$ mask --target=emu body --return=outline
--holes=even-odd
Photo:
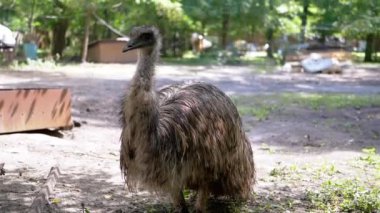
[[[158,57],[160,46],[160,36],[156,28],[140,27],[133,30],[131,36],[133,41],[125,50],[139,48],[139,59],[136,72],[131,84],[129,92],[125,97],[122,106],[122,119],[123,127],[121,137],[120,166],[125,176],[127,185],[132,188],[138,183],[149,190],[170,193],[177,211],[182,212],[188,211],[181,191],[185,188],[197,190],[196,211],[203,212],[206,208],[206,202],[209,194],[222,195],[245,199],[249,197],[254,181],[255,171],[251,147],[242,127],[242,123],[236,108],[230,98],[213,85],[201,83],[172,85],[156,92],[154,88],[153,76],[155,63]]]

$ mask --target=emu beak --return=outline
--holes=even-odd
[[[122,52],[126,52],[137,48],[137,46],[132,44],[134,43],[132,42],[128,42],[128,44],[123,48]]]
[[[146,46],[145,42],[143,41],[135,40],[132,40],[128,41],[127,45],[123,48],[122,52],[126,52],[134,49],[140,48]]]

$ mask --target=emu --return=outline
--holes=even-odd
[[[196,212],[205,212],[209,195],[222,196],[244,200],[248,198],[255,182],[255,170],[251,146],[242,127],[242,123],[237,110],[231,99],[215,86],[204,83],[182,84],[173,85],[158,91],[154,91],[154,81],[155,65],[158,58],[161,45],[161,37],[156,27],[140,26],[132,29],[129,42],[122,52],[138,49],[138,56],[137,69],[131,83],[128,94],[122,100],[121,112],[122,130],[121,137],[120,166],[128,188],[133,191],[138,185],[150,191],[168,193],[172,199],[175,212],[188,212],[183,193],[184,188],[197,191],[195,206]]]

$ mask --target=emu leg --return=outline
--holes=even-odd
[[[199,213],[203,213],[206,212],[207,202],[208,196],[209,194],[207,189],[200,189],[197,196],[195,206],[195,212]]]
[[[186,202],[184,198],[182,190],[177,191],[173,192],[172,192],[171,196],[174,204],[174,212],[177,213],[188,213],[188,208],[187,210]]]

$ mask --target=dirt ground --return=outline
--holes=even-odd
[[[118,101],[126,91],[135,69],[135,65],[86,65],[46,66],[30,66],[11,71],[5,68],[0,68],[0,88],[47,87],[69,87],[72,91],[72,109],[73,119],[82,125],[71,130],[55,132],[38,131],[0,135],[0,163],[4,163],[6,174],[0,177],[0,212],[29,212],[31,203],[45,181],[51,167],[59,165],[61,175],[50,197],[50,205],[46,207],[45,212],[79,212],[85,209],[91,212],[170,212],[170,200],[163,195],[156,195],[145,192],[131,193],[125,191],[119,165],[120,127],[118,123]],[[374,145],[380,151],[380,110],[379,106],[355,107],[329,111],[286,106],[282,110],[271,113],[267,119],[262,121],[248,115],[243,117],[244,125],[252,144],[257,170],[257,181],[254,198],[248,201],[240,211],[247,212],[301,212],[308,211],[308,205],[304,202],[306,191],[318,185],[320,180],[305,180],[293,182],[274,178],[271,172],[276,168],[293,165],[301,166],[308,165],[316,168],[328,164],[334,164],[340,171],[338,176],[353,175],[348,163],[362,155],[361,148]],[[186,66],[160,65],[157,70],[157,87],[184,81],[203,81],[215,84],[229,95],[239,95],[276,94],[284,92],[321,93],[337,93],[380,96],[380,65],[356,65],[338,75],[272,72],[265,74],[256,73],[253,67],[225,66]],[[211,200],[208,208],[217,212],[231,212],[231,202]]]

